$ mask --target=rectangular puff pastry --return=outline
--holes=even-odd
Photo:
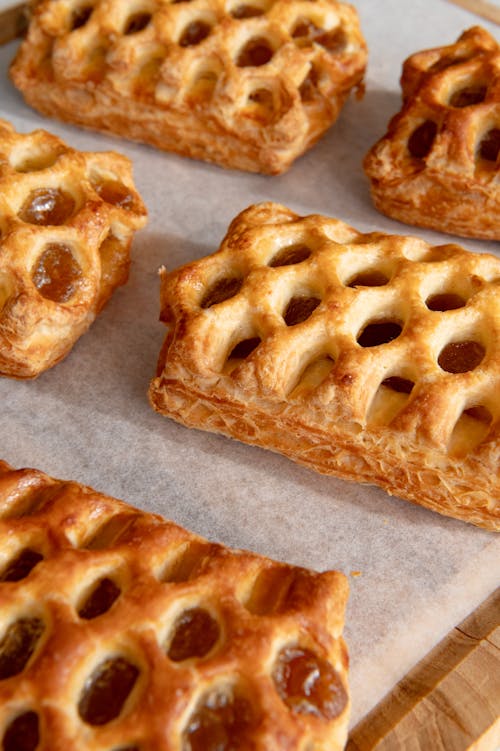
[[[169,329],[148,394],[155,410],[188,426],[214,431],[279,452],[322,473],[378,485],[389,492],[439,512],[490,529],[500,528],[500,399],[500,260],[489,254],[473,254],[454,244],[432,246],[416,238],[377,233],[363,234],[338,220],[316,215],[302,217],[277,204],[263,203],[241,213],[232,223],[218,252],[169,273],[161,270],[161,317]]]
[[[272,174],[283,172],[333,124],[352,88],[361,86],[367,54],[356,11],[351,5],[333,0],[317,0],[312,4],[296,0],[196,0],[189,2],[161,0],[42,0],[34,11],[27,35],[11,68],[12,79],[31,105],[46,115],[151,144],[156,147],[231,168]]]
[[[160,517],[144,512],[74,482],[58,481],[34,469],[14,470],[0,460],[0,745],[3,751],[60,750],[95,751],[342,751],[346,738],[350,700],[347,680],[348,657],[342,633],[348,586],[345,575],[334,571],[318,573],[210,542]]]
[[[90,325],[117,287],[127,282],[133,234],[146,223],[146,209],[133,183],[130,161],[123,155],[113,152],[91,153],[77,151],[43,129],[21,135],[6,121],[0,119],[0,375],[31,379],[61,360]]]
[[[500,46],[490,33],[478,26],[466,30],[454,44],[415,53],[404,62],[401,79],[403,99],[402,109],[390,121],[387,132],[370,150],[364,160],[365,171],[370,181],[372,197],[376,208],[391,217],[403,222],[457,235],[500,241]]]

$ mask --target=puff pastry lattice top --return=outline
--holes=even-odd
[[[212,383],[215,394],[219,387],[237,401],[245,398],[270,404],[296,406],[304,420],[319,420],[326,430],[331,420],[348,430],[376,434],[389,426],[391,430],[455,456],[484,451],[498,457],[500,372],[500,260],[489,254],[473,254],[454,244],[434,246],[416,238],[378,233],[362,234],[339,220],[316,215],[301,217],[277,204],[262,204],[250,208],[234,220],[219,252],[163,276],[162,317],[172,328],[159,365],[156,388],[171,378],[182,379],[200,393]]]
[[[463,33],[454,44],[416,53],[404,62],[401,80],[403,103],[402,109],[389,123],[387,134],[372,148],[365,161],[365,168],[372,181],[377,205],[383,212],[409,222],[468,236],[500,239],[500,53],[500,46],[488,32],[480,27],[473,27]],[[413,213],[401,214],[406,201],[413,207]],[[391,194],[401,182],[401,195]],[[419,182],[426,174],[430,183]],[[403,181],[412,179],[411,185]],[[465,205],[461,212],[460,203]]]
[[[99,112],[88,113],[88,124],[152,143],[157,146],[239,167],[235,143],[246,144],[251,152],[242,168],[269,171],[281,171],[332,123],[350,89],[361,82],[366,62],[366,47],[353,6],[333,0],[311,2],[280,0],[186,0],[179,2],[164,0],[45,0],[36,8],[27,39],[12,69],[15,82],[26,94],[36,82],[50,82],[62,91],[79,89],[63,102],[54,94],[53,113],[72,120],[71,101],[83,111],[99,97]],[[156,135],[148,123],[132,123],[138,104],[148,108],[147,120],[155,120]],[[39,108],[50,113],[52,104],[45,107],[33,89],[29,99]],[[107,114],[99,95],[106,93],[108,105]],[[229,140],[218,145],[212,142],[216,138]]]
[[[133,232],[146,222],[146,210],[133,184],[129,159],[116,153],[83,153],[71,148],[58,138],[41,129],[28,134],[17,133],[9,123],[0,119],[0,372],[25,377],[34,375],[57,359],[87,327],[108,299],[116,286],[126,281],[129,262],[129,247]]]
[[[209,542],[169,522],[74,483],[57,481],[35,470],[15,471],[0,461],[0,741],[3,751],[53,751],[65,748],[84,751],[232,751],[313,751],[340,751],[345,742],[349,704],[347,684],[347,655],[341,635],[348,583],[343,575],[332,571],[319,574]]]

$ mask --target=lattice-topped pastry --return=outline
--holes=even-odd
[[[342,632],[348,585],[344,575],[334,571],[318,573],[212,543],[160,517],[136,509],[79,484],[55,480],[36,470],[13,470],[0,461],[0,740],[2,751],[41,751],[66,748],[76,751],[294,751],[341,751],[346,740],[349,705],[347,677],[348,658]]]
[[[0,120],[0,374],[22,378],[34,377],[66,355],[80,335],[84,333],[117,286],[125,283],[128,275],[130,245],[134,231],[146,222],[146,210],[133,184],[129,159],[117,153],[87,153],[75,151],[58,138],[41,129],[25,135],[18,133],[6,121]]]
[[[169,328],[149,394],[154,409],[188,426],[215,431],[280,452],[323,473],[379,485],[387,491],[445,514],[490,528],[500,528],[500,419],[500,258],[474,254],[454,245],[432,246],[416,238],[375,233],[363,234],[337,220],[319,216],[300,217],[281,205],[266,203],[248,208],[233,221],[219,251],[169,274],[162,269],[161,316]]]
[[[31,105],[48,115],[152,144],[161,149],[239,169],[268,173],[281,173],[334,122],[352,87],[360,86],[366,62],[366,47],[354,7],[336,0],[317,0],[313,3],[296,0],[146,0],[44,0],[36,7],[28,34],[11,68],[12,78]]]
[[[463,236],[500,240],[500,47],[492,36],[481,27],[473,27],[462,34],[455,44],[417,53],[404,62],[401,81],[403,98],[402,110],[390,121],[387,134],[369,151],[364,162],[365,170],[371,182],[372,198],[377,209],[395,219],[408,223]]]

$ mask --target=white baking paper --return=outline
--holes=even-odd
[[[322,213],[341,218],[363,231],[376,230],[414,234],[436,243],[449,242],[451,237],[402,225],[375,212],[360,162],[368,149],[381,135],[400,103],[399,78],[403,59],[416,50],[453,42],[463,30],[479,22],[495,34],[499,29],[444,0],[358,0],[357,5],[370,50],[365,97],[361,102],[352,99],[326,137],[282,177],[266,177],[228,171],[45,119],[29,108],[6,77],[18,42],[0,48],[0,114],[24,132],[40,126],[55,132],[75,147],[88,150],[120,149],[133,160],[136,183],[150,211],[149,225],[135,237],[130,282],[116,293],[109,305],[64,361],[32,382],[0,379],[0,457],[15,466],[35,466],[57,477],[78,480],[147,510],[160,513],[209,538],[314,569],[340,568],[352,584],[345,631],[351,653],[352,725],[361,719],[419,659],[494,589],[500,576],[499,538],[492,534],[388,496],[383,491],[317,475],[275,454],[211,434],[186,429],[153,412],[145,396],[165,331],[159,321],[159,266],[171,268],[216,250],[231,219],[249,204],[264,200],[280,201],[300,213]],[[500,253],[498,243],[458,241],[474,251]]]

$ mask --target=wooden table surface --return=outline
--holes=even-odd
[[[381,702],[352,730],[346,751],[497,751],[500,747],[500,587],[478,608],[452,631],[417,665],[398,683],[390,694]]]

